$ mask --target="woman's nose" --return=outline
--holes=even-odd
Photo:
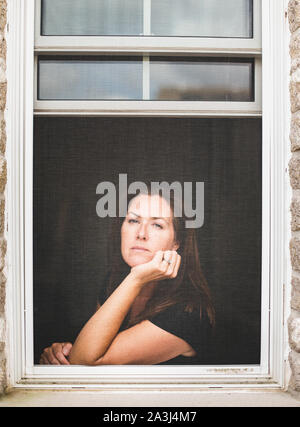
[[[137,238],[143,240],[147,240],[148,238],[147,224],[143,223],[141,223],[138,229]]]

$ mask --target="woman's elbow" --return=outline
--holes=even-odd
[[[86,362],[83,358],[78,356],[79,355],[70,354],[69,359],[69,363],[72,365],[85,365],[86,363]]]
[[[101,362],[102,358],[97,358],[86,355],[79,354],[73,353],[74,354],[71,353],[69,357],[69,363],[72,365],[96,366],[102,363]]]

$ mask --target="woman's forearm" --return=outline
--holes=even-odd
[[[105,354],[118,332],[122,323],[135,299],[138,295],[142,286],[140,282],[130,273],[106,301],[90,319],[81,331],[76,340],[72,348],[69,358],[70,364],[79,364],[94,365]]]

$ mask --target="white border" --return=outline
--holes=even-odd
[[[263,56],[264,60],[263,79],[263,219],[263,258],[262,281],[263,285],[262,362],[261,366],[239,366],[173,367],[169,366],[83,367],[32,366],[32,238],[32,163],[34,72],[33,32],[34,0],[23,2],[11,0],[8,5],[8,65],[9,85],[7,111],[8,150],[7,155],[9,169],[7,205],[9,233],[8,246],[8,285],[7,320],[9,331],[9,384],[16,387],[95,387],[119,389],[123,388],[196,389],[211,387],[278,388],[284,387],[283,308],[283,287],[286,271],[282,249],[285,245],[284,235],[285,215],[284,169],[286,160],[284,144],[287,98],[283,92],[282,84],[286,71],[282,67],[284,51],[283,41],[286,34],[284,15],[287,0],[278,0],[275,5],[272,0],[263,0]],[[268,314],[270,309],[270,347],[268,343]],[[270,350],[270,365],[267,357]],[[268,289],[270,273],[270,295]]]

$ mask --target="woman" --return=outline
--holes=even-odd
[[[201,271],[196,241],[195,230],[185,228],[185,217],[173,217],[174,207],[174,198],[170,199],[170,205],[161,195],[149,193],[141,193],[130,201],[125,219],[116,218],[111,237],[111,263],[106,296],[101,299],[98,309],[82,329],[73,346],[69,343],[54,344],[43,352],[41,363],[101,365],[184,363],[202,363],[209,337],[210,327],[214,322],[214,313],[208,288]],[[49,362],[52,355],[58,362]]]

